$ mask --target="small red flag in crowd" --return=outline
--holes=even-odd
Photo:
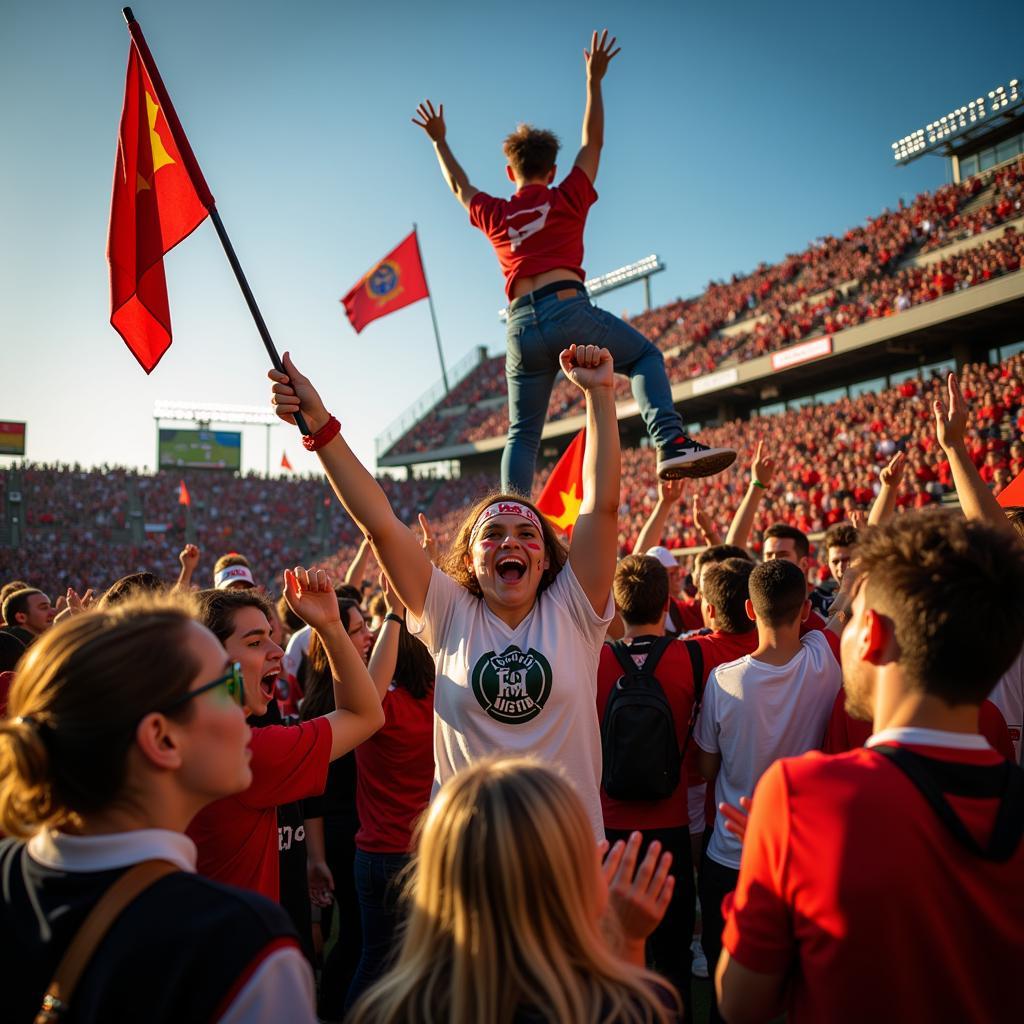
[[[536,502],[536,506],[556,528],[560,530],[570,539],[581,508],[583,493],[583,461],[585,445],[585,430],[581,430],[570,444],[557,463]]]
[[[998,503],[1004,508],[1024,506],[1024,471],[1017,476],[1001,491],[997,497]]]
[[[363,277],[342,300],[348,318],[357,333],[374,320],[429,296],[416,233],[414,231]]]
[[[292,464],[288,458],[286,452],[282,452],[281,468],[291,471],[293,470]]]
[[[111,291],[111,323],[147,373],[153,370],[171,343],[171,323],[162,257],[197,227],[215,204],[185,137],[138,26],[132,25],[124,104],[119,131],[108,239]]]
[[[191,505],[191,501],[190,494],[184,480],[181,480],[179,489],[178,504],[190,507]]]

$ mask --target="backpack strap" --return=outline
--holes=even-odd
[[[74,936],[59,963],[44,996],[41,1007],[35,1019],[35,1024],[55,1024],[67,1014],[71,997],[83,973],[103,939],[120,915],[133,901],[158,880],[181,869],[176,865],[164,860],[146,860],[128,869],[110,886],[94,906]]]
[[[1009,762],[996,766],[955,766],[926,757],[904,747],[887,744],[880,744],[868,748],[883,755],[898,767],[916,787],[954,838],[974,855],[985,860],[1004,864],[1015,852],[1024,834],[1024,771]],[[983,848],[968,830],[945,797],[945,791],[977,797],[1000,798],[1000,805],[988,844]]]
[[[704,661],[702,648],[694,638],[684,641],[690,660],[693,680],[694,698],[687,733],[681,753],[681,758],[685,758],[695,730],[696,721],[701,709],[704,691]]]
[[[625,675],[632,676],[643,674],[653,676],[658,663],[666,650],[674,640],[672,636],[664,635],[656,638],[649,649],[644,663],[642,667],[637,666],[630,652],[632,646],[621,640],[617,640],[608,642]]]

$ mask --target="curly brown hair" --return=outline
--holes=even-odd
[[[503,142],[503,151],[510,165],[518,177],[528,181],[544,177],[554,168],[560,145],[558,137],[550,131],[536,128],[522,122]]]
[[[538,589],[538,595],[554,582],[565,563],[568,556],[568,548],[564,545],[547,519],[532,502],[513,492],[493,491],[483,497],[469,510],[448,550],[441,560],[439,568],[476,597],[482,597],[482,592],[474,572],[465,563],[465,557],[471,553],[471,533],[481,513],[492,503],[505,501],[519,503],[531,509],[541,522],[545,554],[549,555],[550,565],[543,573]]]

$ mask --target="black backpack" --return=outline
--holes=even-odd
[[[608,642],[623,671],[609,695],[601,726],[603,757],[602,784],[606,793],[614,799],[632,801],[666,799],[679,785],[683,761],[699,706],[704,663],[698,645],[686,642],[694,670],[695,701],[686,742],[681,751],[677,744],[675,723],[671,705],[654,673],[660,659],[674,639],[668,636],[657,637],[650,648],[642,669],[637,667],[630,653],[630,646],[621,641]]]

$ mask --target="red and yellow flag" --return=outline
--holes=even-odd
[[[997,500],[1000,505],[1005,508],[1024,506],[1024,472],[1022,472],[1011,481],[997,496]]]
[[[191,504],[190,494],[187,488],[185,481],[181,479],[179,489],[178,503],[189,508]]]
[[[556,528],[560,530],[571,540],[573,529],[579,515],[583,496],[583,464],[586,429],[580,431],[570,444],[553,469],[549,478],[536,501],[536,506]]]
[[[182,130],[137,23],[133,25],[115,168],[108,240],[111,292],[111,323],[147,373],[152,371],[171,343],[171,323],[162,257],[199,225],[215,204]]]
[[[414,231],[363,277],[341,301],[354,330],[358,333],[370,322],[429,296],[416,233]]]

